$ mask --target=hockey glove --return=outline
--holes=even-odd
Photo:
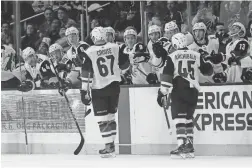
[[[134,53],[134,58],[133,56],[134,62],[135,63],[137,63],[148,62],[150,58],[150,54],[149,53],[141,52],[138,52]]]
[[[21,82],[22,83],[18,86],[17,90],[24,92],[27,92],[32,90],[35,89],[35,83],[34,82],[30,80],[28,80]]]
[[[157,103],[158,103],[160,107],[162,107],[166,106],[167,102],[166,104],[166,95],[163,94],[160,90],[159,88],[158,92]]]
[[[252,68],[248,69],[244,68],[242,74],[241,78],[244,83],[252,83]]]
[[[150,84],[157,84],[158,83],[158,79],[156,74],[154,73],[149,73],[146,78],[146,81]]]
[[[64,92],[65,94],[68,90],[69,89],[72,87],[72,83],[71,85],[70,81],[67,81],[63,80],[62,79],[61,84],[58,89],[58,91],[61,96],[64,96]]]
[[[81,99],[82,103],[86,105],[90,105],[92,100],[90,96],[87,91],[83,90],[80,90],[81,95]]]
[[[234,52],[231,52],[231,56],[232,55],[228,60],[228,64],[229,66],[234,65],[241,65],[239,58],[240,57],[235,56]]]
[[[213,75],[212,79],[213,79],[215,83],[225,83],[227,80],[227,78],[224,72],[220,73],[217,73]]]
[[[219,53],[215,54],[213,50],[211,54],[212,55],[205,56],[205,60],[208,61],[208,60],[214,64],[218,64],[225,60],[225,55],[223,53]]]
[[[153,45],[153,51],[157,58],[161,58],[162,57],[163,58],[167,56],[167,52],[163,47],[163,43],[160,41],[155,42],[157,43],[153,43],[152,47]]]

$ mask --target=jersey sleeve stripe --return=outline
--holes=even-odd
[[[172,84],[173,76],[166,74],[161,74],[160,77],[160,81],[165,82]]]
[[[166,88],[172,87],[172,84],[170,83],[161,81],[161,87],[168,87]]]

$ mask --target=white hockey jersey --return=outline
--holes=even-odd
[[[206,44],[203,45],[199,44],[195,41],[190,45],[189,44],[188,49],[198,52],[199,52],[200,49],[208,53],[209,54],[211,54],[213,50],[216,53],[218,53],[219,47],[219,40],[214,36],[216,35],[209,35],[207,38]],[[205,76],[200,73],[199,76],[200,76],[199,79],[200,83],[214,83],[212,76]],[[224,70],[221,64],[213,64],[214,73],[219,73],[224,71]]]
[[[148,84],[147,80],[146,82],[146,76],[149,74],[146,72],[151,72],[151,68],[152,68],[150,64],[148,63],[146,63],[142,62],[144,63],[139,63],[131,65],[132,67],[132,83],[135,84]],[[132,57],[134,56],[133,53],[141,51],[142,52],[144,52],[145,49],[143,45],[139,43],[138,43],[134,45],[132,49],[129,48],[124,44],[121,45],[120,48],[125,54],[129,54],[130,57]]]
[[[229,43],[226,47],[226,58],[225,62],[228,63],[229,58],[233,56],[240,58],[240,65],[235,64],[237,63],[232,63],[225,72],[227,77],[227,81],[228,83],[243,82],[241,78],[242,74],[244,68],[252,68],[252,58],[249,54],[249,46],[251,49],[251,47],[246,39],[242,38],[238,39]]]

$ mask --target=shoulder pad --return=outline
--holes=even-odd
[[[135,50],[135,52],[145,52],[146,50],[145,46],[141,43],[137,43],[137,45],[136,43],[134,47],[133,47]]]
[[[81,50],[79,51],[84,52],[86,50],[90,47],[87,43],[82,43],[78,46],[78,50]]]

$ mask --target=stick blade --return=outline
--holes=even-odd
[[[83,135],[81,138],[81,141],[79,145],[75,151],[74,150],[74,155],[78,155],[83,147],[84,145],[84,140],[85,142]]]

